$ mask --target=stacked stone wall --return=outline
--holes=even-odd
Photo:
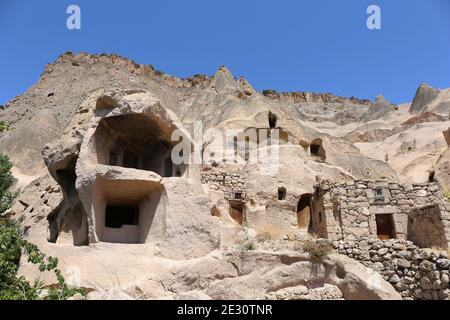
[[[338,253],[346,255],[354,259],[359,261],[366,266],[381,274],[386,281],[390,282],[405,300],[450,300],[449,274],[450,262],[447,252],[427,249],[422,249],[415,245],[410,241],[397,239],[393,239],[386,241],[382,241],[375,239],[366,239],[360,238],[353,241],[334,241],[333,246]]]

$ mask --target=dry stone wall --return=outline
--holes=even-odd
[[[346,255],[354,259],[359,261],[366,266],[371,268],[381,274],[386,281],[390,282],[405,300],[450,300],[449,273],[450,261],[446,252],[419,248],[410,241],[397,239],[393,239],[386,241],[360,238],[353,241],[334,241],[333,246],[338,253]]]
[[[208,184],[210,189],[224,192],[226,200],[234,200],[234,192],[242,193],[244,199],[245,197],[245,177],[239,173],[223,172],[211,172],[209,173],[202,173],[201,180],[203,184]]]

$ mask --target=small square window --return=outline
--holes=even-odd
[[[376,188],[378,189],[374,189],[374,196],[377,198],[383,197],[383,192],[381,188]]]
[[[377,188],[373,190],[374,193],[374,197],[375,201],[382,202],[384,201],[384,197],[383,190],[381,188]]]
[[[243,193],[241,192],[234,192],[233,198],[235,199],[233,200],[243,200],[244,198]]]

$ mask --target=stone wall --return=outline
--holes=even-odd
[[[450,261],[446,252],[419,248],[411,242],[406,240],[393,239],[386,241],[360,238],[353,241],[334,241],[333,246],[338,253],[346,255],[354,259],[359,261],[366,266],[371,268],[381,274],[386,281],[390,282],[405,300],[450,300],[449,273]]]
[[[426,232],[421,235],[427,238],[427,246],[448,247],[450,236],[450,204],[444,199],[439,185],[435,183],[417,184],[403,184],[380,181],[357,180],[353,182],[339,183],[331,183],[326,181],[317,186],[316,199],[325,212],[327,231],[327,237],[331,240],[351,240],[362,237],[377,238],[377,215],[389,215],[393,221],[394,233],[393,238],[406,239],[410,237],[417,228],[425,230],[433,230],[433,232]]]
[[[202,173],[201,180],[203,184],[208,184],[210,189],[224,192],[226,200],[234,200],[233,195],[234,192],[242,192],[245,198],[245,178],[242,174],[227,172],[210,172],[208,173]]]

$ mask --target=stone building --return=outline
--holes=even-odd
[[[336,240],[352,240],[363,237],[372,238],[377,238],[381,240],[398,239],[410,240],[419,247],[428,248],[434,247],[447,248],[450,243],[450,204],[445,200],[439,185],[435,183],[413,184],[402,184],[393,182],[360,180],[341,183],[332,183],[327,181],[317,185],[313,200],[312,221],[311,227],[316,236]]]

